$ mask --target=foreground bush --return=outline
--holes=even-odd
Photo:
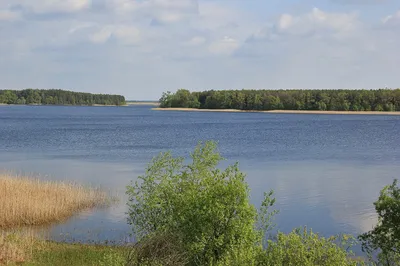
[[[391,185],[387,186],[381,190],[378,200],[374,203],[376,211],[378,215],[378,223],[373,230],[362,235],[358,238],[362,241],[363,250],[367,252],[371,260],[377,259],[376,263],[379,265],[394,266],[400,265],[400,189],[397,185],[397,179]]]
[[[135,233],[141,239],[164,234],[174,235],[183,246],[190,265],[214,265],[236,250],[245,250],[252,249],[258,242],[260,245],[260,235],[254,226],[257,216],[257,211],[249,201],[249,190],[247,185],[244,181],[244,174],[240,172],[237,165],[230,166],[223,171],[216,169],[217,165],[222,159],[219,153],[215,152],[216,146],[210,142],[203,146],[199,145],[191,155],[192,162],[185,166],[183,158],[173,158],[169,152],[156,157],[148,168],[145,175],[139,178],[141,182],[128,187],[128,193],[130,197],[129,206],[130,223],[134,226]]]
[[[249,188],[244,180],[245,176],[239,169],[237,164],[232,165],[223,170],[217,168],[222,158],[216,150],[216,143],[208,142],[204,145],[199,144],[191,155],[191,162],[184,164],[184,158],[175,158],[169,153],[162,154],[154,159],[147,169],[145,175],[139,177],[139,181],[127,187],[129,213],[129,221],[140,241],[133,251],[129,261],[130,265],[175,265],[201,265],[328,265],[357,265],[348,259],[350,255],[346,250],[336,245],[329,239],[320,238],[312,233],[294,233],[287,235],[279,234],[276,242],[268,241],[266,250],[262,249],[265,234],[271,227],[271,219],[275,212],[271,212],[270,208],[275,203],[271,193],[267,193],[259,211],[249,202]]]
[[[101,205],[107,203],[108,199],[107,194],[99,190],[87,188],[78,185],[53,182],[46,182],[35,179],[0,174],[0,228],[11,228],[20,226],[39,225],[62,221],[72,215],[76,212],[84,209]]]
[[[263,265],[288,266],[299,266],[297,265],[308,266],[318,265],[323,266],[333,266],[358,265],[346,250],[337,244],[338,237],[324,238],[319,236],[311,231],[297,229],[288,234],[278,233],[276,241],[268,241],[268,245],[265,254],[261,260]],[[345,245],[351,244],[352,239],[344,235],[343,240]]]

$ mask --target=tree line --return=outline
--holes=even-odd
[[[29,104],[52,105],[92,105],[96,104],[101,105],[122,105],[126,104],[124,96],[119,95],[97,94],[78,92],[69,91],[57,89],[44,90],[36,89],[25,89],[23,90],[0,90],[0,103],[7,104]]]
[[[191,92],[185,89],[179,89],[175,93],[165,92],[160,99],[160,107],[165,108],[177,107],[182,108],[221,109],[260,110],[310,110],[333,111],[400,111],[400,89],[357,90],[251,90],[211,90],[199,92]]]

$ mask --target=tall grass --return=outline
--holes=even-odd
[[[129,249],[124,246],[108,246],[100,244],[94,245],[58,243],[45,240],[34,231],[28,229],[24,230],[16,229],[17,230],[0,231],[0,265],[28,265],[47,266],[51,265],[64,266],[91,266],[95,265],[102,266],[124,266],[129,253]]]
[[[44,225],[62,221],[71,216],[75,213],[85,209],[103,205],[109,203],[109,197],[106,193],[98,189],[87,188],[76,184],[60,182],[42,181],[38,179],[16,176],[5,174],[0,174],[0,229],[16,228],[22,226]]]

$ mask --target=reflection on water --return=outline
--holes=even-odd
[[[277,218],[278,229],[287,232],[296,227],[305,225],[326,236],[342,232],[356,234],[370,230],[376,221],[373,203],[377,198],[381,188],[390,183],[400,171],[400,135],[400,117],[357,116],[279,115],[231,113],[201,113],[155,112],[143,107],[111,108],[55,107],[10,107],[0,109],[0,170],[11,171],[21,174],[39,175],[45,179],[70,180],[101,187],[119,195],[121,202],[107,209],[89,210],[78,214],[62,224],[45,229],[54,240],[101,241],[129,241],[130,228],[126,221],[126,202],[125,187],[143,173],[149,160],[161,151],[169,150],[178,155],[187,155],[199,140],[214,139],[218,141],[221,152],[228,159],[223,165],[239,161],[241,169],[247,173],[247,180],[251,189],[251,200],[256,206],[261,203],[263,192],[274,188],[280,213]]]

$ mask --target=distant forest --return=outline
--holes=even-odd
[[[185,89],[180,89],[175,93],[167,92],[163,94],[160,100],[160,107],[165,108],[171,108],[175,107],[186,108],[215,109],[263,110],[306,110],[339,111],[400,111],[400,89],[358,90],[212,90],[200,92],[191,92]]]
[[[32,89],[26,89],[24,90],[0,90],[0,103],[5,104],[30,104],[53,105],[123,105],[125,104],[125,100],[124,96],[117,95],[97,94],[67,91],[63,90],[55,89],[46,90]]]

